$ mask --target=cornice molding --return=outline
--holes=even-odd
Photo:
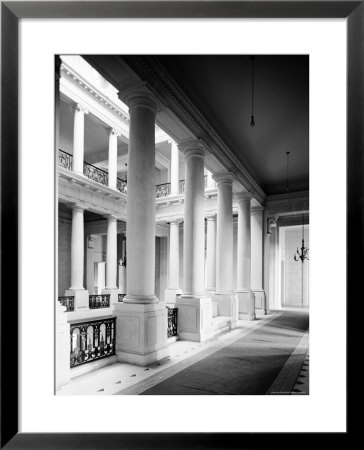
[[[107,108],[111,110],[120,119],[129,124],[129,116],[127,112],[120,108],[121,107],[107,97],[101,92],[93,85],[83,77],[76,72],[73,68],[63,61],[60,68],[61,72],[61,78],[63,76],[71,80],[76,83],[87,92],[87,94],[95,98],[102,106]]]
[[[278,202],[287,200],[302,199],[309,199],[309,191],[298,191],[296,192],[288,192],[281,194],[268,195],[265,200],[265,204],[271,203],[274,202]]]
[[[195,130],[195,134],[204,142],[209,150],[216,158],[222,162],[227,169],[232,171],[238,180],[249,190],[254,193],[254,197],[262,204],[265,194],[253,177],[240,161],[220,137],[202,114],[189,99],[162,65],[152,57],[137,56],[124,58],[127,64],[140,75],[140,69],[152,80],[151,84],[155,86],[161,96],[169,107],[185,125]]]

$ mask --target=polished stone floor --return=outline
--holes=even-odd
[[[239,326],[232,331],[223,333],[203,343],[176,341],[169,345],[170,355],[163,360],[145,367],[122,363],[116,363],[75,378],[67,385],[56,391],[57,395],[131,395],[135,394],[152,395],[263,395],[308,394],[308,313],[304,311],[275,311],[267,316],[258,316],[256,322],[239,321]]]

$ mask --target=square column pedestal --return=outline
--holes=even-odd
[[[261,314],[265,314],[265,315],[269,313],[268,309],[267,311],[266,296],[264,290],[253,290],[253,292],[255,299],[255,310]]]
[[[113,306],[116,317],[116,353],[119,361],[145,366],[168,356],[167,337],[167,309],[164,302],[162,303],[145,304],[123,303],[115,303]]]
[[[175,304],[177,300],[177,296],[181,296],[182,294],[182,290],[180,289],[167,289],[165,290],[164,299],[165,303]]]
[[[213,328],[213,307],[211,297],[182,296],[177,298],[176,305],[178,308],[178,313],[177,332],[180,339],[197,342],[202,342],[211,337],[215,334],[215,330]]]
[[[66,290],[64,295],[67,296],[74,296],[74,300],[75,310],[87,308],[89,308],[89,295],[88,290],[84,289],[68,289],[70,290]]]
[[[239,319],[244,320],[255,320],[256,317],[255,312],[255,301],[254,294],[253,292],[249,290],[250,291],[237,291],[236,295],[237,294],[239,306]]]
[[[109,289],[105,288],[106,289],[103,289],[101,293],[104,295],[105,294],[106,294],[110,295],[110,305],[115,304],[113,303],[118,303],[118,296],[119,292],[120,292],[118,288],[113,289]]]
[[[217,302],[217,310],[218,316],[230,317],[230,327],[234,328],[238,325],[239,313],[239,308],[238,295],[231,293],[215,293],[213,296],[213,302]]]

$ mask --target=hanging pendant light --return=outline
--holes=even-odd
[[[302,264],[306,258],[308,261],[309,259],[307,255],[309,250],[306,246],[305,248],[304,237],[304,214],[302,214],[302,243],[300,251],[297,246],[297,252],[294,255],[294,260],[297,261],[301,260]]]
[[[290,152],[286,152],[286,191],[288,194],[289,188],[289,183],[288,185],[289,181],[288,175],[289,165],[289,158]]]
[[[254,61],[255,57],[253,56],[251,56],[252,66],[252,70],[251,83],[252,89],[251,87],[252,92],[251,101],[252,99],[251,108],[251,117],[250,126],[253,127],[255,126],[254,113]]]

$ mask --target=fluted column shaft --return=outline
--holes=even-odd
[[[155,295],[155,182],[154,178],[155,158],[155,123],[156,105],[152,98],[138,94],[128,99],[130,117],[128,167],[127,214],[127,263],[128,267],[127,274],[127,295],[124,299],[124,303],[153,303],[158,301]]]
[[[109,143],[108,166],[108,187],[115,189],[117,184],[117,133],[113,130],[111,130],[109,136]]]
[[[180,221],[174,221],[170,223],[169,261],[169,289],[179,289],[179,225]]]
[[[251,198],[248,194],[247,196],[241,195],[238,199],[238,235],[237,258],[237,291],[245,291],[251,289],[251,221],[250,214]]]
[[[74,123],[73,146],[73,171],[80,174],[83,174],[84,152],[84,116],[88,112],[78,104],[74,109]]]
[[[70,289],[75,290],[83,290],[84,288],[83,284],[84,264],[84,209],[77,205],[72,208],[72,219],[71,242],[71,285]]]
[[[217,183],[217,231],[216,254],[216,293],[232,293],[233,267],[233,224],[232,201],[232,188],[233,178],[231,173],[216,173],[213,177]]]
[[[208,290],[215,291],[216,287],[216,215],[212,215],[207,217],[207,237],[206,260],[206,289]]]
[[[184,145],[185,163],[185,176],[184,231],[184,279],[183,294],[187,296],[191,295],[196,296],[201,296],[204,292],[204,233],[205,229],[204,216],[204,151],[198,140]]]
[[[176,143],[172,141],[171,148],[171,195],[177,195],[179,192],[179,151]]]
[[[107,257],[106,274],[106,289],[116,289],[117,287],[116,281],[117,265],[117,221],[115,217],[109,216],[107,219],[107,252],[106,259]]]

